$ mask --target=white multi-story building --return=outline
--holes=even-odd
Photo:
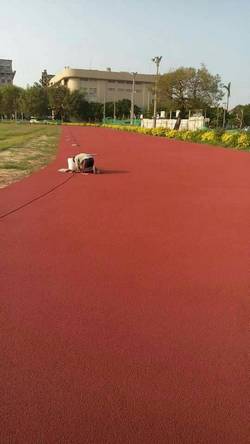
[[[104,103],[105,102],[116,102],[123,99],[127,99],[131,100],[132,89],[133,85],[133,75],[128,72],[114,72],[109,68],[105,71],[88,69],[73,69],[69,67],[65,67],[63,71],[55,75],[50,81],[50,85],[58,84],[67,86],[71,91],[80,90],[85,93],[86,100],[94,102]],[[153,89],[155,81],[155,75],[141,74],[137,73],[135,77],[135,83],[134,104],[147,111],[153,100]]]
[[[0,59],[0,86],[2,85],[9,84],[13,84],[13,80],[16,72],[12,70],[12,60]]]

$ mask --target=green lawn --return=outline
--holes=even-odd
[[[51,125],[23,123],[6,123],[0,122],[0,188],[5,186],[26,176],[48,164],[55,158],[59,140],[60,126],[55,125]]]

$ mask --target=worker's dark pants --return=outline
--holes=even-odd
[[[88,158],[84,160],[82,166],[83,171],[86,168],[92,168],[94,165],[94,159],[92,158]]]

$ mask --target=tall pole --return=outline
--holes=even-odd
[[[157,56],[153,58],[152,57],[152,61],[156,64],[156,74],[155,83],[154,100],[154,104],[153,121],[153,126],[155,129],[156,125],[157,107],[157,93],[158,81],[159,71],[159,67],[162,57],[163,56]]]
[[[223,126],[222,124],[224,130],[225,127],[226,119],[226,105],[224,102],[223,107]]]
[[[241,129],[242,129],[244,118],[244,108],[242,108],[241,113],[240,130]]]
[[[106,114],[106,83],[105,81],[104,88],[104,96],[103,111],[103,121],[105,124]]]
[[[226,111],[226,115],[227,115],[228,114],[229,104],[229,100],[231,93],[231,82],[229,82],[228,85],[223,85],[223,88],[225,88],[227,92],[227,96]],[[225,118],[223,118],[223,128],[225,128],[226,124],[226,117],[225,115]]]
[[[132,82],[132,87],[131,98],[131,102],[130,119],[130,124],[133,125],[134,117],[134,102],[135,86],[135,78],[137,74],[137,72],[132,72],[131,74],[133,79]]]

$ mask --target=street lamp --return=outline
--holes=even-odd
[[[223,103],[223,123],[222,125],[223,129],[225,128],[226,118],[227,104],[225,103]]]
[[[133,79],[132,82],[132,87],[131,98],[131,102],[130,119],[130,124],[133,125],[134,115],[134,102],[135,86],[135,78],[137,74],[137,72],[132,72],[131,74]]]
[[[229,82],[228,85],[222,85],[224,89],[225,88],[227,92],[227,99],[226,108],[226,112],[228,115],[229,104],[229,100],[231,93],[231,82]],[[223,128],[225,128],[226,121],[226,117],[227,116],[223,117]]]
[[[103,121],[105,124],[106,114],[106,81],[104,84],[104,96],[103,111]]]
[[[157,91],[158,81],[159,71],[159,67],[162,57],[163,56],[157,56],[153,58],[152,57],[152,61],[156,64],[156,74],[155,83],[154,100],[154,105],[153,122],[153,126],[155,129],[156,125],[156,121],[157,105]]]

